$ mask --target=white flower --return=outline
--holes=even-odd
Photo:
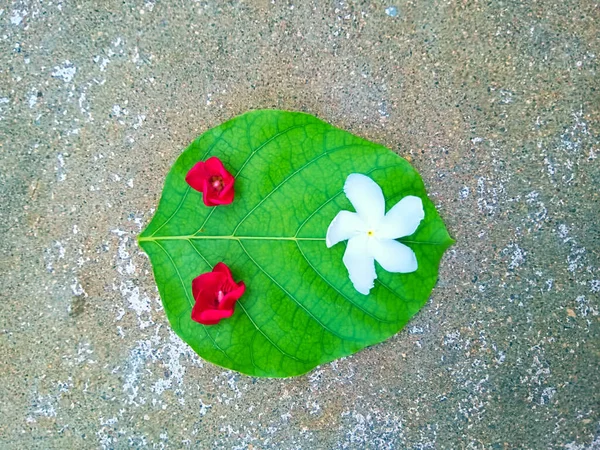
[[[348,270],[350,279],[358,292],[367,296],[377,277],[374,263],[375,259],[386,271],[397,273],[408,273],[417,270],[418,265],[416,256],[410,248],[394,239],[414,234],[424,216],[422,200],[415,196],[405,196],[385,215],[385,201],[381,188],[370,178],[361,174],[349,174],[344,186],[344,192],[357,212],[340,211],[327,229],[326,244],[328,248],[344,240],[349,240],[343,258],[343,262]]]

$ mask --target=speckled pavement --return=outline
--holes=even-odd
[[[600,4],[591,0],[363,2],[345,1],[78,1],[0,2],[0,340],[0,449],[160,448],[251,449],[600,449],[600,162]],[[182,150],[204,130],[255,107],[306,111],[363,137],[384,144],[411,161],[421,176],[456,242],[442,262],[439,281],[426,307],[393,339],[297,378],[282,380],[252,379],[203,362],[169,330],[147,258],[135,244],[135,236],[153,215],[167,170]]]

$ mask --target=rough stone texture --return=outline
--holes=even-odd
[[[163,1],[31,1],[0,3],[0,274],[0,448],[227,448],[596,449],[600,447],[600,258],[599,170],[600,136],[599,28],[600,4],[593,0],[501,1],[398,1],[394,3],[342,1]],[[135,236],[153,214],[166,172],[182,149],[204,130],[249,109],[268,107],[307,111],[356,134],[384,144],[410,160],[422,175],[456,243],[442,262],[440,280],[428,304],[403,332],[386,342],[293,380],[252,379],[200,361],[169,329],[146,257],[135,244]]]

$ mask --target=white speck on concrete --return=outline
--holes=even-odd
[[[390,6],[385,9],[385,13],[389,16],[392,17],[397,17],[398,15],[398,11],[396,7],[394,6]]]
[[[199,401],[200,403],[200,415],[205,416],[208,411],[208,409],[212,408],[212,405],[206,404],[200,399]]]
[[[64,259],[66,251],[65,248],[60,241],[56,241],[54,244],[54,247],[58,249],[59,254],[58,255],[58,259]]]
[[[509,90],[505,89],[500,89],[499,91],[501,98],[501,103],[508,104],[513,103],[514,99],[513,98],[513,94],[514,93]]]
[[[111,109],[113,115],[116,117],[120,117],[122,113],[122,110],[120,106],[116,104],[114,106],[113,104],[112,111]]]
[[[598,310],[593,306],[591,305],[589,301],[585,296],[581,295],[576,298],[576,302],[578,303],[578,309],[582,317],[586,317],[591,314],[593,316],[598,316],[599,314]]]
[[[458,330],[449,333],[445,336],[443,341],[443,345],[448,345],[453,344],[459,340],[460,336],[460,332]]]
[[[556,388],[552,387],[546,387],[542,392],[540,399],[540,403],[541,405],[545,405],[549,403],[556,393]]]
[[[552,180],[553,183],[554,181],[552,178],[556,173],[557,170],[556,167],[549,158],[550,157],[545,157],[544,160],[545,165],[546,163],[547,171]]]
[[[38,100],[37,97],[37,93],[34,93],[29,96],[28,102],[29,108],[34,108],[36,105]]]
[[[111,112],[113,117],[117,118],[128,115],[129,111],[125,108],[117,104],[116,104],[112,106]],[[122,123],[124,122],[119,122]]]
[[[568,227],[564,224],[560,224],[558,228],[558,233],[559,237],[563,239],[563,242],[567,242],[572,238],[568,238],[568,234],[569,232]]]
[[[181,356],[186,356],[191,357],[193,352],[190,347],[181,340],[171,329],[169,332],[169,342],[163,346],[162,351],[163,359],[168,374],[167,378],[161,378],[156,381],[152,389],[159,395],[167,389],[171,388],[175,385],[182,386],[185,374],[185,369],[180,360]]]
[[[11,24],[16,26],[20,25],[25,17],[28,13],[27,10],[13,10],[11,17],[10,15],[10,20]]]
[[[54,67],[54,71],[51,74],[52,77],[58,78],[62,80],[63,82],[68,83],[72,81],[76,73],[77,69],[69,60],[65,60],[62,66],[58,66]]]
[[[160,340],[157,334],[149,339],[138,341],[137,346],[131,350],[127,363],[125,379],[123,386],[123,392],[127,394],[130,404],[146,403],[145,397],[138,399],[139,389],[139,380],[143,372],[143,366],[149,361],[157,361],[157,356],[153,344],[156,345]]]
[[[119,273],[124,274],[132,275],[135,271],[136,268],[131,259],[129,252],[126,250],[129,239],[128,237],[123,237],[125,238],[121,239],[117,250],[117,254],[119,261],[119,266],[117,269]]]
[[[45,396],[38,395],[38,396],[33,403],[35,408],[32,412],[33,416],[34,415],[50,418],[51,417],[55,417],[57,413],[56,409],[59,398],[56,396],[50,394]],[[36,422],[35,418],[30,415],[30,422]]]
[[[73,281],[73,282],[70,286],[74,296],[79,296],[83,295],[84,297],[88,296],[86,292],[83,288],[79,281],[75,277]]]
[[[110,59],[103,57],[99,65],[100,71],[102,72],[106,71],[106,69],[109,63],[111,62]]]
[[[515,243],[511,243],[506,247],[505,251],[509,253],[512,249],[511,259],[508,267],[511,271],[521,266],[525,261],[526,256],[527,252],[521,248]]]
[[[568,257],[567,255],[568,270],[573,273],[584,266],[584,262],[585,258],[586,250],[584,247],[579,246],[576,240],[569,236],[569,231],[568,227],[564,224],[559,224],[557,231],[558,235],[564,242],[570,246],[570,251]]]
[[[58,153],[57,158],[57,164],[56,169],[57,177],[57,181],[62,182],[66,180],[66,175],[65,162],[64,157],[62,153]]]
[[[102,416],[99,418],[101,427],[96,433],[100,447],[104,449],[109,449],[114,448],[114,441],[116,441],[116,437],[113,437],[113,434],[117,428],[115,426],[118,422],[117,417],[110,418],[105,420]]]
[[[387,109],[387,102],[384,100],[382,100],[378,105],[379,107],[378,112],[383,120],[389,117],[390,115]]]
[[[128,280],[120,284],[119,290],[123,297],[126,298],[129,304],[129,308],[135,312],[140,320],[140,328],[144,328],[151,325],[153,321],[142,321],[140,316],[151,312],[151,299],[146,295],[140,293],[139,287],[133,285],[131,281]]]
[[[483,176],[478,178],[477,185],[477,192],[479,195],[477,202],[480,212],[484,213],[491,216],[496,214],[500,201],[500,197],[505,194],[505,190],[504,183],[501,181],[492,179],[491,177],[485,177]]]
[[[137,65],[140,61],[140,59],[139,50],[137,46],[134,49],[133,54],[131,58],[131,62]]]
[[[561,135],[561,142],[563,150],[570,152],[576,152],[580,150],[583,144],[583,137],[589,135],[590,133],[587,122],[583,120],[584,115],[582,110],[572,113],[574,120],[574,124]]]
[[[137,122],[133,124],[133,128],[135,129],[139,129],[142,125],[146,118],[146,115],[141,114],[143,115],[137,115]]]
[[[600,448],[600,435],[599,435],[595,437],[595,438],[590,444],[589,446],[588,446],[584,444],[578,444],[574,442],[569,443],[564,446],[564,450],[599,450]]]

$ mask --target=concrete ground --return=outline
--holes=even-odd
[[[596,0],[414,1],[114,1],[0,1],[0,278],[0,449],[134,448],[313,449],[600,449],[600,162],[600,6]],[[203,362],[171,332],[160,303],[148,260],[136,245],[135,236],[153,215],[167,170],[185,146],[209,127],[255,107],[306,111],[358,135],[383,144],[410,160],[422,175],[456,243],[443,259],[439,282],[428,303],[407,328],[388,341],[292,380],[252,379]]]

